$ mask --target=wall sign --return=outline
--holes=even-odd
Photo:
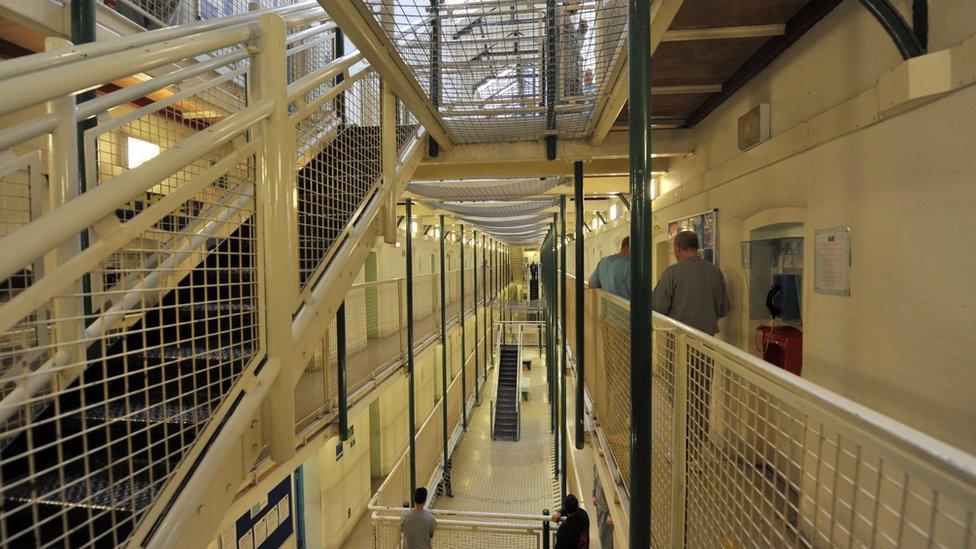
[[[692,230],[698,237],[700,250],[702,258],[718,266],[718,234],[717,229],[718,217],[718,210],[714,209],[709,211],[673,220],[668,223],[669,240],[672,240],[677,233],[684,230]]]
[[[236,520],[233,527],[220,536],[221,549],[275,549],[282,546],[294,531],[291,509],[291,489],[292,477],[288,476],[272,489],[258,503]]]
[[[815,279],[815,292],[843,296],[850,296],[851,238],[851,231],[849,227],[840,227],[836,228],[824,229],[815,231]]]

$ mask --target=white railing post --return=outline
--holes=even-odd
[[[48,101],[46,105],[47,114],[53,115],[58,123],[49,135],[48,148],[48,211],[53,211],[79,195],[79,178],[77,124],[77,110],[74,96],[69,94]],[[84,368],[84,294],[80,278],[60,292],[61,297],[54,298],[55,338],[59,351],[67,354],[66,364],[74,365],[68,371],[56,371],[57,383],[62,386],[69,384]],[[46,255],[44,259],[44,273],[53,273],[56,267],[81,252],[80,235],[74,235]],[[45,39],[45,51],[51,51],[70,47],[72,43],[62,38],[50,37]],[[30,393],[26,393],[25,401],[30,398]]]
[[[380,108],[381,114],[380,121],[382,161],[382,176],[392,190],[385,198],[383,208],[380,215],[384,241],[388,244],[395,244],[397,240],[396,216],[397,184],[396,166],[398,157],[397,140],[396,97],[389,84],[381,79],[381,103]],[[411,230],[408,225],[407,230]]]
[[[673,369],[674,383],[673,387],[672,448],[671,537],[672,547],[681,548],[685,547],[685,541],[687,465],[687,424],[688,402],[688,370],[687,335],[682,331],[676,331]]]
[[[286,59],[286,23],[278,14],[263,14],[260,19],[259,51],[252,57],[252,79],[255,100],[270,99],[273,105],[271,114],[258,129],[264,140],[264,148],[260,155],[255,193],[259,227],[258,235],[263,262],[260,272],[264,281],[264,317],[268,359],[279,360],[282,368],[270,390],[267,405],[272,427],[270,444],[273,459],[281,464],[294,454],[294,393],[301,367],[292,355],[292,317],[296,308],[299,289],[296,190],[293,128],[289,121],[287,92]]]

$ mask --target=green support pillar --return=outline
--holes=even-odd
[[[460,260],[460,308],[459,319],[461,331],[460,351],[461,371],[461,412],[463,429],[467,431],[467,416],[466,403],[467,399],[466,382],[466,343],[465,339],[466,335],[465,324],[465,259],[464,226],[462,223],[459,228],[460,236],[459,240]]]
[[[630,120],[630,183],[632,203],[630,237],[631,259],[631,304],[630,308],[631,340],[630,395],[631,399],[630,512],[630,548],[644,549],[651,546],[651,499],[652,387],[651,378],[653,369],[651,272],[653,243],[651,212],[651,113],[650,0],[631,0],[629,4],[629,60],[630,82],[629,98]]]
[[[415,375],[414,350],[414,341],[413,266],[412,211],[412,200],[408,198],[405,203],[406,229],[406,268],[407,352],[408,390],[409,455],[410,477],[410,494],[416,489],[416,439],[415,410],[415,392],[414,379]]]
[[[567,493],[568,428],[566,379],[568,370],[566,349],[567,341],[567,304],[566,289],[567,279],[566,210],[566,195],[560,195],[560,232],[557,247],[559,255],[559,273],[558,282],[560,286],[559,292],[560,316],[561,321],[560,328],[560,342],[557,350],[560,363],[560,429],[561,484],[561,495],[564,499]]]
[[[479,334],[478,303],[478,248],[477,244],[478,232],[476,229],[473,233],[473,263],[472,267],[473,275],[473,301],[474,323],[474,350],[473,354],[474,362],[474,371],[475,401],[480,403],[480,393],[479,364]]]
[[[584,311],[585,307],[584,294],[584,243],[583,226],[584,216],[583,189],[584,185],[583,176],[583,165],[582,161],[575,161],[574,166],[574,195],[575,217],[575,252],[574,256],[575,272],[574,286],[575,294],[575,311],[576,377],[575,418],[575,446],[578,450],[584,447],[584,404],[585,356]]]
[[[340,304],[336,314],[337,371],[338,399],[338,419],[340,440],[344,442],[348,439],[348,409],[347,386],[347,363],[346,363],[347,351],[345,301]]]
[[[482,286],[481,301],[484,309],[486,307],[485,303],[488,292],[488,279],[490,272],[487,266],[488,264],[489,250],[486,244],[486,236],[482,234]],[[490,310],[485,312],[489,319],[485,319],[483,332],[484,336],[482,368],[483,381],[487,383],[488,362],[490,339],[489,331],[490,323]]]
[[[441,350],[442,398],[442,412],[443,475],[442,480],[446,494],[450,494],[449,477],[449,441],[448,396],[448,379],[449,375],[448,364],[446,318],[446,259],[445,242],[446,236],[444,215],[439,215],[439,230],[440,300],[440,328]]]

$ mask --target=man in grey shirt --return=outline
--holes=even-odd
[[[678,263],[665,269],[653,292],[653,310],[712,336],[719,332],[717,321],[729,313],[730,305],[723,275],[717,267],[700,257],[698,236],[692,231],[681,231],[674,237],[673,247]],[[700,462],[709,431],[709,408],[711,397],[712,360],[707,357],[688,366],[688,387],[687,456],[693,462]],[[667,353],[673,361],[674,357],[673,348]],[[665,376],[673,380],[673,369]]]
[[[631,282],[630,269],[630,259],[629,236],[623,239],[618,253],[601,259],[589,280],[589,288],[602,288],[607,291],[630,301],[630,286]]]
[[[428,496],[427,488],[419,487],[414,491],[414,506],[403,513],[400,526],[403,538],[403,549],[431,549],[433,538],[437,524],[431,512],[424,507]]]
[[[692,231],[681,231],[674,237],[673,248],[679,263],[670,266],[663,272],[653,292],[653,310],[710,335],[718,333],[718,319],[729,314],[730,304],[723,275],[717,267],[700,257],[698,236]]]

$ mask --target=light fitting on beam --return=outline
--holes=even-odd
[[[668,31],[663,38],[664,42],[729,39],[768,37],[780,36],[785,34],[786,24],[770,24],[768,25],[742,26],[730,27],[672,30]]]

